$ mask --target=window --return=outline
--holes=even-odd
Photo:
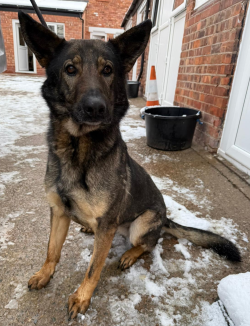
[[[23,37],[23,36],[21,32],[21,27],[18,27],[19,35],[19,45],[21,46],[25,46],[26,45],[24,40]]]
[[[57,34],[58,37],[63,38],[65,37],[64,26],[64,24],[51,23],[47,23],[49,29],[56,34]]]
[[[132,29],[132,17],[131,17],[125,26],[125,31],[130,29],[131,27]]]
[[[99,31],[90,33],[90,39],[98,39],[103,41],[107,41],[107,33],[101,32],[97,32]]]
[[[104,41],[106,40],[106,35],[102,35],[92,34],[91,37],[91,39],[98,39]]]
[[[195,8],[193,9],[196,9],[204,4],[208,1],[210,0],[196,0]]]
[[[157,20],[158,10],[159,4],[159,0],[155,0],[154,4],[153,13],[152,21],[153,27],[156,26]]]
[[[141,23],[141,22],[145,20],[146,12],[146,3],[145,0],[137,12],[137,23],[136,23],[137,25]]]

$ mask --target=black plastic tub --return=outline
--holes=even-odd
[[[138,97],[138,93],[140,84],[140,82],[136,81],[132,81],[128,80],[127,83],[127,87],[128,97],[131,98],[136,98]]]
[[[172,151],[183,150],[191,147],[193,137],[197,120],[201,118],[201,114],[198,110],[181,107],[167,107],[155,106],[146,108],[145,112],[146,132],[147,142],[148,146],[158,149],[168,151]]]

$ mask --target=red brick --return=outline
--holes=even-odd
[[[221,79],[220,84],[223,85],[230,85],[231,83],[231,77],[224,77],[222,78]]]

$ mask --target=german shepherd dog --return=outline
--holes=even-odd
[[[210,232],[179,225],[166,217],[166,208],[162,195],[145,170],[129,156],[126,145],[122,139],[119,124],[129,107],[126,91],[126,75],[132,68],[136,60],[145,50],[150,34],[152,23],[148,20],[107,42],[99,40],[64,40],[35,21],[28,15],[20,11],[19,16],[23,38],[41,65],[46,68],[47,78],[42,87],[42,94],[50,109],[50,120],[47,140],[49,148],[45,185],[47,197],[51,210],[51,228],[46,261],[40,270],[32,276],[28,283],[29,289],[40,289],[46,286],[55,271],[71,220],[80,224],[86,232],[93,231],[95,235],[93,254],[84,279],[77,291],[69,297],[68,305],[69,319],[75,318],[78,313],[85,313],[89,306],[91,297],[98,281],[116,231],[126,234],[133,247],[124,253],[119,262],[119,267],[123,270],[134,264],[143,253],[151,251],[157,243],[162,228],[165,227],[168,233],[178,238],[185,238],[198,245],[211,249],[232,261],[241,261],[239,250],[229,240]]]

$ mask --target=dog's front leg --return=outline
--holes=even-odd
[[[95,233],[94,251],[84,279],[77,291],[69,297],[68,305],[69,307],[69,320],[75,318],[78,313],[85,313],[88,308],[90,303],[91,297],[96,287],[100,277],[101,272],[105,262],[105,260],[111,247],[112,241],[114,237],[117,228],[113,226],[108,229],[104,228],[99,224]]]
[[[28,287],[31,289],[40,289],[46,286],[50,280],[50,279],[54,273],[56,265],[59,261],[62,247],[64,242],[69,228],[70,222],[70,218],[63,214],[59,214],[59,211],[57,207],[53,207],[51,210],[51,229],[46,261],[40,270],[32,276],[28,283]]]

